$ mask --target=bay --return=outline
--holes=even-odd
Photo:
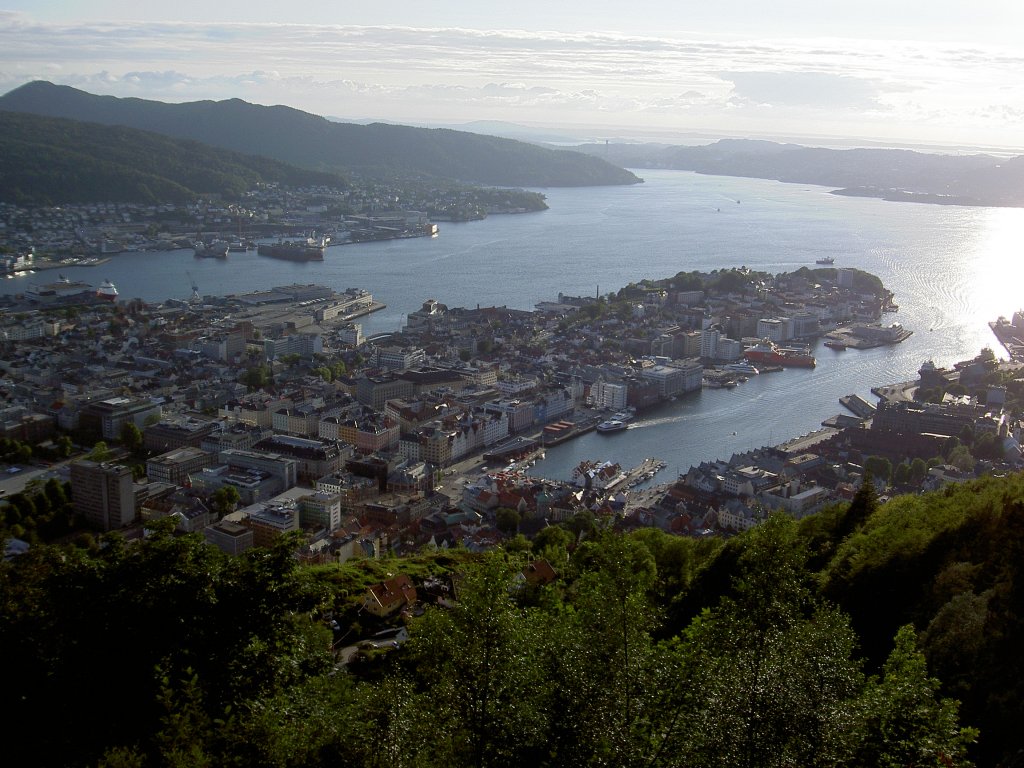
[[[431,297],[450,306],[506,306],[526,310],[561,293],[583,295],[610,292],[637,280],[740,266],[777,273],[812,265],[820,256],[833,256],[836,267],[856,267],[879,275],[902,309],[889,317],[915,332],[904,344],[872,350],[835,352],[819,345],[815,370],[791,370],[752,378],[733,390],[704,390],[645,413],[629,430],[611,435],[589,434],[551,450],[536,471],[565,479],[581,459],[610,459],[630,466],[650,455],[667,461],[672,474],[705,459],[728,458],[733,452],[778,442],[817,429],[822,419],[842,411],[837,398],[857,393],[871,400],[870,387],[912,379],[925,359],[942,366],[973,356],[986,345],[1003,354],[986,322],[1019,309],[1022,299],[1024,210],[897,203],[832,195],[827,189],[771,181],[644,170],[644,185],[544,190],[551,209],[542,213],[492,217],[480,222],[441,224],[439,237],[330,247],[323,263],[296,263],[232,252],[227,260],[195,259],[191,251],[121,254],[101,266],[61,270],[68,278],[97,284],[110,278],[123,298],[138,297],[148,301],[190,297],[193,279],[203,294],[238,293],[297,282],[367,289],[388,308],[362,320],[366,335],[400,329],[406,315]],[[17,293],[29,283],[57,278],[52,271],[0,282],[0,293]]]

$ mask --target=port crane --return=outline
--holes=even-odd
[[[192,291],[192,294],[190,298],[190,303],[200,303],[201,299],[198,289],[198,286],[196,281],[189,271],[185,271],[189,279]]]

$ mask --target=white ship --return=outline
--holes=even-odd
[[[116,302],[118,295],[117,287],[107,278],[96,291],[96,297],[107,301]]]

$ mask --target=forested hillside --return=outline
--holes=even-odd
[[[640,178],[601,159],[570,151],[549,149],[517,141],[445,129],[428,129],[378,123],[367,125],[335,122],[285,106],[262,106],[235,99],[217,102],[203,101],[178,104],[94,95],[72,88],[39,81],[27,84],[0,97],[0,109],[114,125],[120,125],[198,141],[228,150],[267,157],[301,167],[338,173],[356,172],[369,177],[445,180],[504,186],[578,186],[639,183]]]
[[[176,537],[163,529],[142,543],[122,544],[115,535],[100,549],[87,537],[62,547],[39,545],[0,568],[0,652],[8,663],[0,696],[17,749],[35,765],[440,766],[888,766],[1015,765],[1024,741],[1024,677],[1019,653],[1024,644],[1024,478],[1015,474],[879,504],[870,483],[853,500],[796,523],[778,514],[756,529],[727,541],[678,538],[650,529],[620,536],[586,516],[545,530],[531,543],[519,538],[491,556],[454,552],[317,567],[298,567],[286,545],[230,559],[192,535]],[[367,584],[397,573],[450,577],[457,601],[453,608],[430,607],[408,623],[409,640],[397,648],[362,651],[346,668],[330,652],[371,630],[374,619],[359,609]],[[553,564],[559,576],[546,586],[515,577],[526,562],[539,555]]]
[[[343,188],[346,182],[338,175],[295,168],[263,157],[247,156],[198,143],[134,129],[12,112],[0,112],[0,200],[23,205],[55,205],[105,201],[146,203],[185,202],[204,194],[216,194],[236,199],[260,182],[276,182],[291,186],[329,185]]]
[[[710,144],[698,146],[670,146],[659,144],[591,145],[576,147],[581,151],[633,168],[667,168],[692,171],[705,174],[770,179],[793,183],[812,184],[838,188],[841,194],[884,198],[889,200],[966,205],[1004,206],[1024,206],[1024,156],[1011,158],[982,154],[924,152],[887,148],[836,149],[744,139],[723,139]]]

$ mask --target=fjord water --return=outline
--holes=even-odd
[[[190,295],[192,277],[203,294],[230,294],[297,282],[367,289],[388,308],[362,320],[366,335],[400,329],[405,315],[430,297],[450,306],[503,305],[524,310],[558,295],[608,293],[637,280],[740,266],[777,273],[810,266],[822,256],[833,256],[836,267],[857,267],[876,274],[894,294],[901,311],[885,316],[915,332],[904,344],[871,350],[836,352],[818,345],[816,370],[790,370],[753,378],[732,390],[708,390],[680,398],[643,415],[629,430],[611,435],[589,434],[551,450],[536,470],[552,477],[566,477],[581,459],[611,459],[630,466],[651,455],[667,461],[672,474],[704,459],[727,458],[735,451],[777,442],[818,428],[822,419],[842,411],[837,398],[854,392],[871,400],[870,387],[914,378],[923,360],[945,365],[975,355],[985,345],[1004,355],[985,323],[1024,305],[1020,243],[1024,241],[1024,210],[911,204],[833,195],[825,188],[673,171],[639,171],[647,182],[634,186],[544,190],[551,210],[461,224],[441,223],[439,237],[330,247],[323,263],[296,263],[231,252],[227,260],[195,259],[190,251],[118,255],[102,267],[65,269],[66,277],[96,284],[109,277],[124,297],[153,301]],[[0,291],[15,294],[29,282],[56,279],[55,271],[1,282]]]

